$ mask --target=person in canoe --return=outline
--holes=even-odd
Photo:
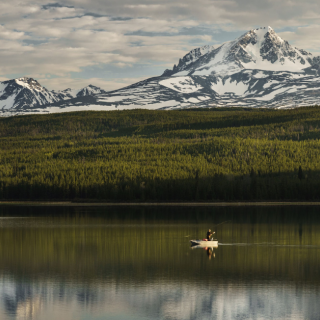
[[[209,229],[207,233],[207,238],[206,236],[207,241],[210,241],[211,236],[216,232],[211,232],[211,229]]]

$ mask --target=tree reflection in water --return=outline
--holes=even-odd
[[[320,311],[319,301],[320,275],[319,265],[320,257],[320,226],[317,208],[286,208],[237,209],[233,208],[193,209],[145,209],[141,210],[121,209],[53,209],[34,211],[29,208],[0,209],[7,217],[11,210],[18,215],[23,215],[23,210],[28,213],[23,219],[0,219],[0,319],[33,319],[60,320],[76,318],[95,319],[115,316],[122,319],[199,319],[267,318],[316,319]],[[204,247],[198,250],[190,250],[189,235],[199,238],[212,225],[226,220],[232,220],[219,228],[219,248]]]

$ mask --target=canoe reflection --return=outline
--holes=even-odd
[[[206,251],[208,256],[208,259],[211,260],[212,256],[215,258],[215,254],[213,250],[213,248],[205,248]]]
[[[213,259],[212,258],[212,257],[215,258],[215,249],[219,248],[218,247],[218,245],[213,246],[209,246],[205,247],[202,245],[195,245],[191,246],[191,249],[201,249],[205,250],[209,260]]]

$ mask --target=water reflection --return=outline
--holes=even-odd
[[[217,241],[210,243],[212,241],[207,241],[207,243],[199,245],[194,245],[196,244],[191,243],[191,248],[192,250],[196,249],[200,249],[205,251],[208,258],[210,260],[213,258],[215,258],[215,251],[218,247],[218,243],[216,243]]]
[[[69,212],[53,212],[42,215],[27,209],[29,217],[14,219],[0,219],[0,319],[47,319],[228,319],[240,318],[245,319],[316,319],[320,313],[319,299],[320,277],[320,224],[316,214],[303,210],[304,218],[281,209],[280,213],[273,210],[266,216],[266,211],[236,212],[233,208],[230,212],[215,210],[210,212],[202,209],[195,213],[192,209],[179,212],[175,209],[176,219],[171,212],[144,211],[139,214],[135,209],[134,213],[92,210],[76,212],[71,208]],[[204,246],[190,249],[189,239],[201,238],[210,226],[226,220],[232,220],[216,229],[219,246]],[[10,210],[4,209],[3,214],[9,216]],[[11,209],[11,214],[22,214]]]
[[[214,258],[215,256],[215,254],[213,248],[208,248],[204,249],[206,250],[208,258],[209,258],[210,261],[213,255]]]
[[[124,283],[117,285],[113,282],[96,284],[93,286],[58,283],[54,285],[50,283],[42,284],[43,290],[39,289],[39,285],[35,283],[30,286],[24,283],[22,291],[29,291],[28,296],[17,296],[17,291],[13,294],[4,290],[1,293],[1,319],[76,319],[79,315],[88,314],[84,319],[97,319],[102,317],[111,318],[115,315],[121,316],[121,319],[143,318],[154,319],[236,319],[240,318],[251,319],[317,319],[319,309],[317,305],[319,300],[319,291],[312,287],[297,286],[290,284],[283,286],[277,282],[248,284],[240,282],[230,283],[207,283],[197,284],[166,281],[161,282],[151,281],[148,286],[141,286],[137,285],[129,286]],[[21,285],[5,282],[5,286],[18,286],[21,290]],[[58,287],[63,286],[63,294],[59,295],[60,291]]]

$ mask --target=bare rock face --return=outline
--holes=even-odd
[[[179,61],[178,65],[174,65],[173,70],[168,70],[168,69],[162,74],[165,76],[169,76],[174,74],[175,73],[186,69],[186,65],[187,66],[194,63],[195,62],[201,57],[214,50],[214,46],[211,46],[207,45],[202,47],[198,48],[192,50],[188,53],[181,59]]]

